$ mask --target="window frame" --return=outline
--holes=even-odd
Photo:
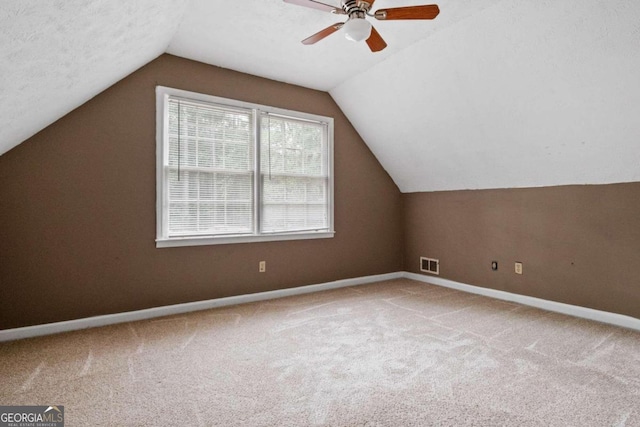
[[[335,235],[334,222],[334,125],[333,118],[329,117],[225,98],[162,86],[156,86],[156,248],[226,244],[331,238]],[[168,187],[166,177],[165,158],[168,154],[168,134],[169,130],[168,115],[169,98],[180,98],[201,103],[211,103],[219,106],[252,110],[253,144],[254,156],[253,163],[253,200],[254,230],[252,234],[236,234],[168,237],[167,221],[168,217]],[[292,119],[322,123],[326,125],[327,163],[328,178],[327,183],[328,222],[326,230],[316,231],[284,232],[260,232],[260,217],[262,209],[261,198],[261,179],[260,132],[261,134],[260,117],[262,113],[287,117]]]

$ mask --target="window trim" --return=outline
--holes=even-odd
[[[161,86],[156,86],[156,248],[226,244],[331,238],[335,236],[334,224],[334,118],[241,101]],[[164,162],[166,153],[165,141],[168,130],[168,97],[176,97],[198,102],[211,103],[236,108],[253,109],[254,143],[255,154],[254,159],[254,234],[207,236],[187,236],[169,237],[165,234],[166,208],[165,203],[167,199],[166,194]],[[260,160],[259,144],[260,136],[259,116],[261,112],[304,120],[326,123],[327,127],[328,183],[328,230],[318,231],[267,233],[259,234],[257,225],[261,209],[259,183],[261,176],[259,172]]]

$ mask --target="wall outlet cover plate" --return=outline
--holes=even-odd
[[[515,265],[515,273],[520,275],[523,274],[523,264],[520,262],[516,262]]]

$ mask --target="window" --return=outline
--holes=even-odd
[[[333,118],[290,111],[158,86],[157,92],[157,247],[181,246],[333,237]]]

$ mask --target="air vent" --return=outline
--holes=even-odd
[[[420,270],[423,272],[439,275],[439,260],[424,257],[420,257]]]

